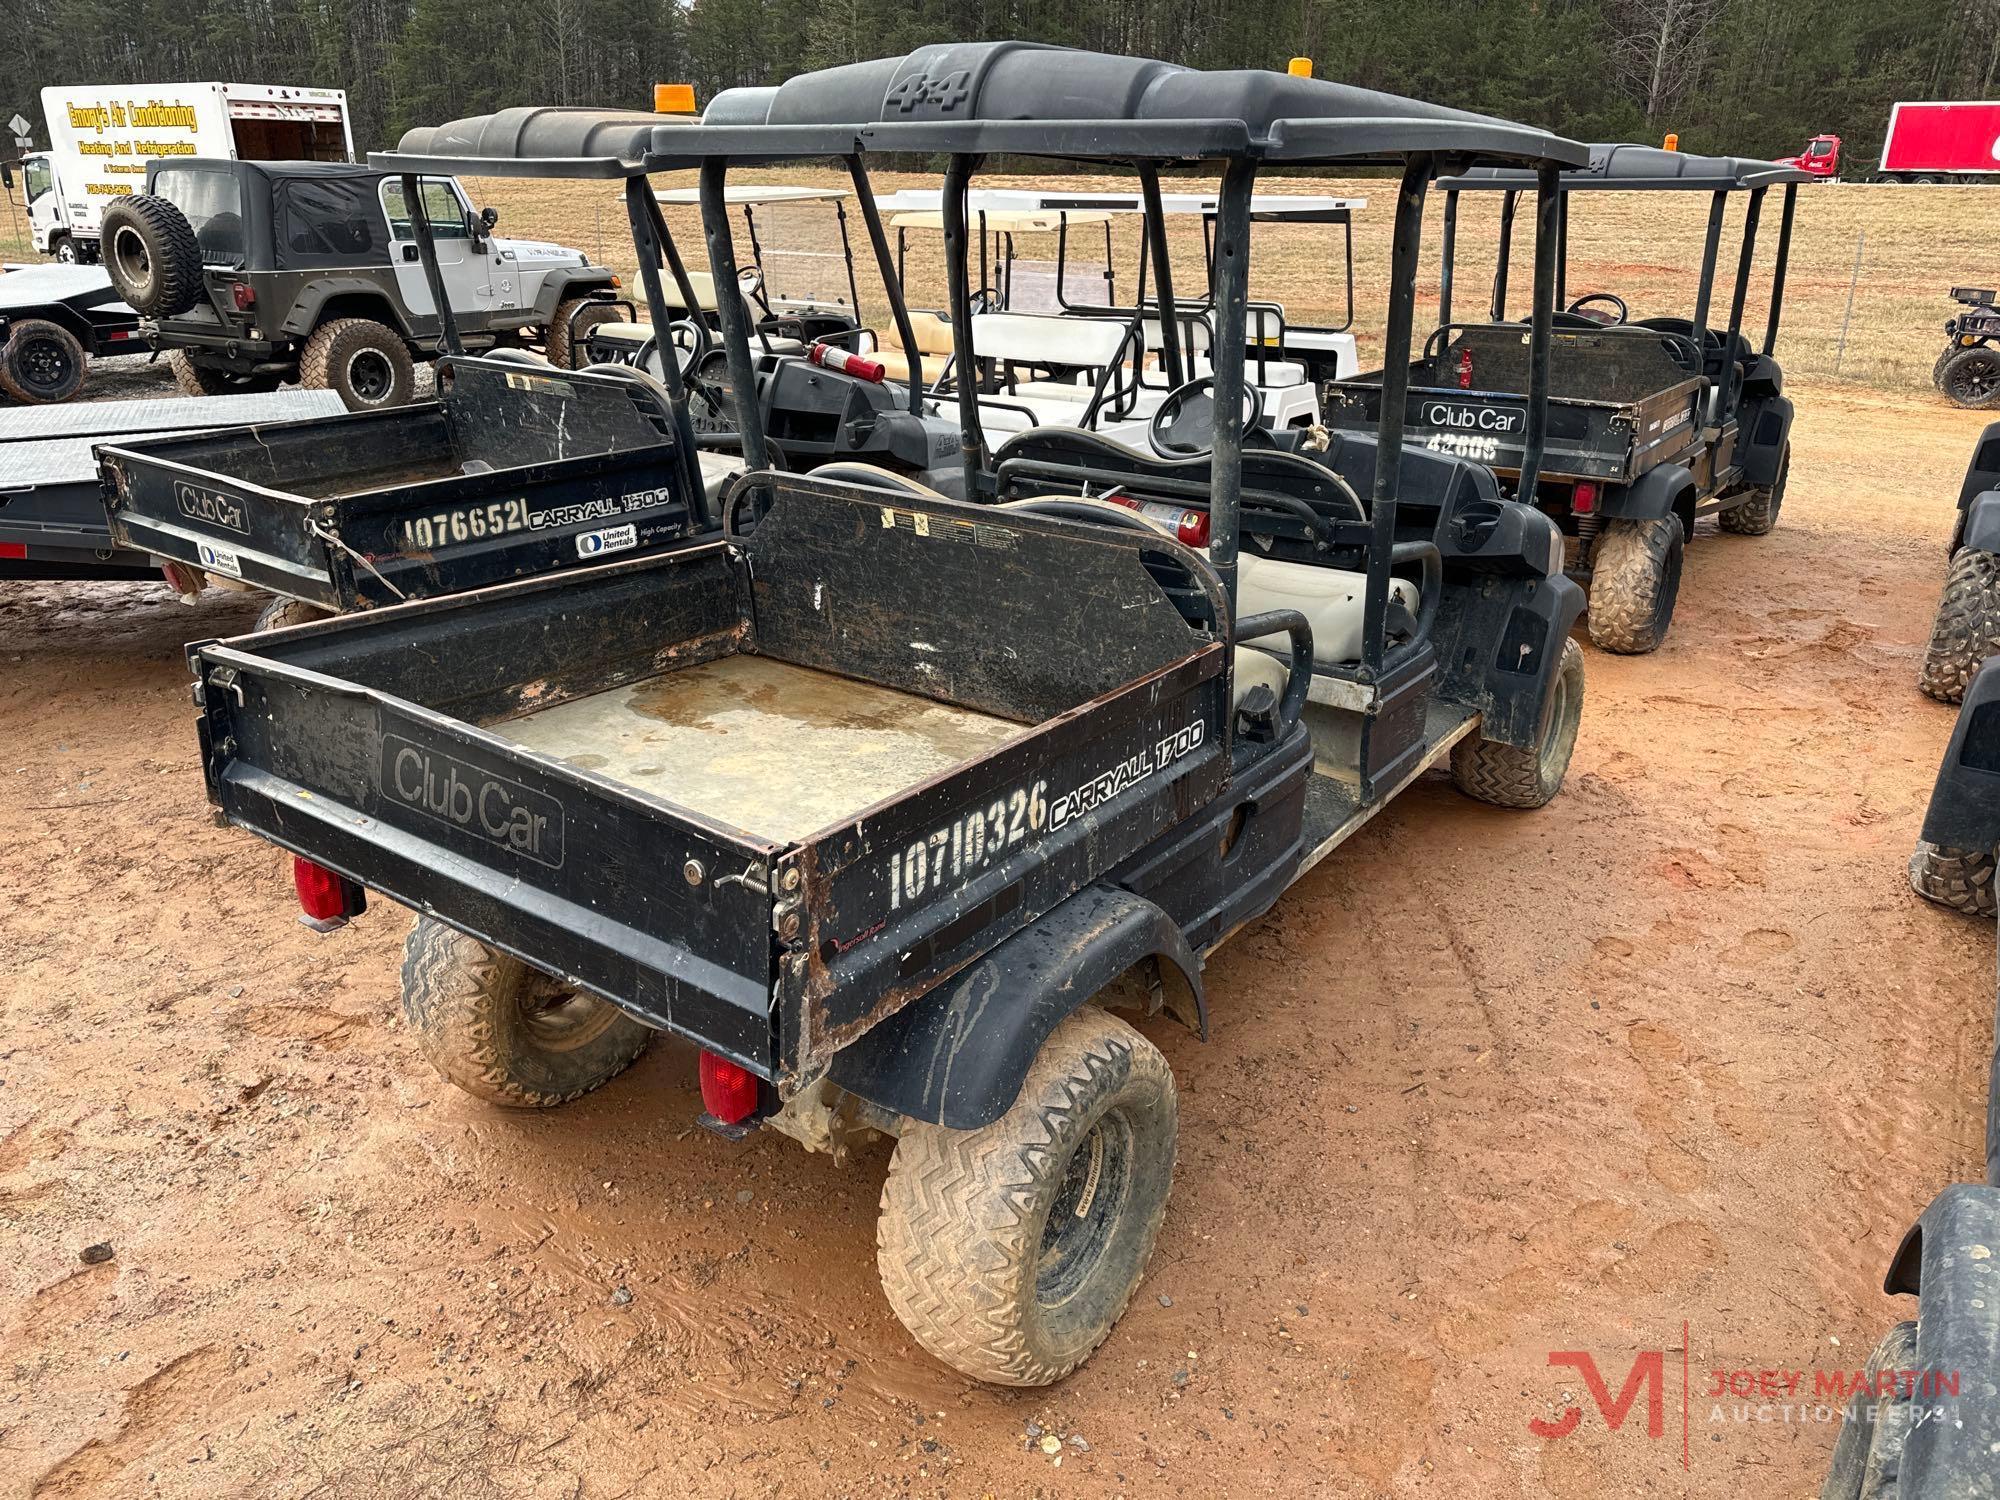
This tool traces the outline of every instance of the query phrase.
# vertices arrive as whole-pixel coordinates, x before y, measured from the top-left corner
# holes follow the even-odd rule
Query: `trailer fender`
[[[1741,430],[1744,435],[1741,462],[1745,478],[1753,486],[1766,489],[1776,483],[1794,414],[1794,403],[1781,395],[1772,394],[1752,403],[1746,411]]]
[[[2000,656],[1984,663],[1967,688],[1931,794],[1920,837],[1943,848],[1985,851],[2000,847]]]
[[[1157,959],[1169,1011],[1206,1039],[1207,1015],[1198,959],[1177,924],[1154,902],[1119,888],[1097,885],[1085,888],[946,982],[877,1025],[834,1056],[829,1077],[847,1091],[899,1115],[961,1130],[993,1122],[1011,1106],[1043,1042],[1059,1022],[1135,967]],[[1174,1000],[1176,980],[1190,992]]]
[[[1627,489],[1606,491],[1601,500],[1601,514],[1607,519],[1630,520],[1658,519],[1670,515],[1680,515],[1685,529],[1691,527],[1698,491],[1691,471],[1680,464],[1663,464],[1648,471]]]
[[[1929,1496],[1994,1494],[1994,1452],[2000,1452],[2000,1187],[1959,1183],[1945,1188],[1930,1204],[1900,1245],[1884,1283],[1886,1293],[1920,1295],[1915,1363],[1920,1383],[1912,1394],[1922,1408],[1943,1407],[1943,1420],[1924,1420],[1911,1425],[1902,1454],[1903,1493]]]

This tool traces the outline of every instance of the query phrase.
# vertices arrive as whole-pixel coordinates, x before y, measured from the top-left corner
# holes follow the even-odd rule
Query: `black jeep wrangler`
[[[156,161],[149,167],[146,190],[107,208],[101,233],[105,264],[121,296],[144,317],[151,346],[172,352],[178,382],[190,394],[269,389],[285,381],[337,390],[352,411],[406,403],[415,392],[415,362],[439,352],[442,331],[399,176],[348,163],[239,161],[191,158]],[[615,276],[574,249],[492,236],[496,210],[475,212],[455,178],[424,178],[421,204],[464,347],[469,353],[500,347],[539,347],[557,365],[574,366],[590,326],[627,315]]]

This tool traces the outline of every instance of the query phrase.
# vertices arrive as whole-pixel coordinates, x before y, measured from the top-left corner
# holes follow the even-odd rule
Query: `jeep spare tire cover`
[[[140,315],[157,318],[174,317],[191,309],[201,297],[203,268],[200,248],[188,220],[175,204],[154,195],[137,194],[121,198],[106,208],[102,219],[100,245],[104,264],[119,296]]]

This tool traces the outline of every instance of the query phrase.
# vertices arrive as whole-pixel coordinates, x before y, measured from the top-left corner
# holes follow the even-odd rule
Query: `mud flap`
[[[1967,689],[1930,798],[1921,833],[1922,839],[1944,848],[1984,851],[2000,847],[2000,657],[1983,665]]]
[[[2000,553],[2000,487],[1976,495],[1960,513],[1957,533],[1951,550],[1954,554],[1964,548]]]
[[[1744,477],[1753,487],[1768,488],[1776,483],[1794,414],[1794,405],[1788,398],[1773,394],[1753,403],[1745,413],[1741,428],[1743,438],[1740,452]]]
[[[1995,1495],[2000,1447],[2000,1187],[1961,1184],[1948,1187],[1935,1198],[1902,1242],[1885,1281],[1885,1292],[1920,1295],[1914,1398],[1923,1417],[1912,1424],[1903,1450],[1898,1495],[1920,1500]]]
[[[1171,966],[1192,993],[1191,1014],[1180,1015],[1205,1038],[1207,1025],[1199,962],[1180,930],[1160,907],[1126,890],[1090,885],[1006,941],[945,984],[870,1029],[833,1058],[829,1076],[840,1087],[896,1114],[963,1130],[990,1124],[1010,1107],[1044,1041],[1058,1023],[1135,965],[1154,957]]]

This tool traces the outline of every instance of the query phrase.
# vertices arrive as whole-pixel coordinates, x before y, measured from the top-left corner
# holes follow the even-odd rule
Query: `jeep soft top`
[[[1162,163],[1207,160],[1221,168],[1215,369],[1173,393],[1156,458],[1077,429],[1042,428],[989,450],[970,399],[959,403],[963,503],[879,469],[772,470],[745,306],[718,298],[732,404],[750,471],[727,496],[724,538],[676,553],[193,648],[208,785],[224,816],[294,851],[307,915],[331,923],[359,913],[370,887],[417,909],[404,1000],[425,1051],[454,1081],[495,1102],[552,1105],[608,1080],[662,1027],[695,1040],[708,1125],[728,1135],[767,1125],[836,1155],[871,1130],[899,1136],[884,1198],[879,1261],[892,1305],[927,1349],[975,1377],[1022,1386],[1061,1378],[1107,1336],[1142,1273],[1165,1209],[1175,1148],[1175,1085],[1157,1048],[1103,1005],[1167,1011],[1206,1035],[1202,960],[1434,764],[1488,802],[1539,807],[1560,787],[1582,706],[1581,657],[1565,636],[1581,605],[1548,518],[1501,498],[1485,469],[1402,445],[1402,400],[1388,401],[1377,433],[1313,448],[1243,434],[1248,208],[1261,162],[1390,164],[1401,172],[1387,337],[1393,397],[1406,367],[1425,189],[1434,172],[1490,160],[1539,164],[1543,200],[1584,148],[1543,132],[1324,82],[998,42],[942,46],[717,97],[701,127],[566,131],[604,151],[604,171],[641,183],[664,137],[698,157],[712,274],[736,276],[725,189],[732,165],[820,152],[845,161],[862,204],[876,151],[943,151],[954,313],[968,297],[965,193],[983,152],[1041,152],[1134,169],[1151,192]],[[1530,338],[1548,342],[1552,281],[1542,281]],[[976,359],[971,320],[954,315],[956,359]]]

